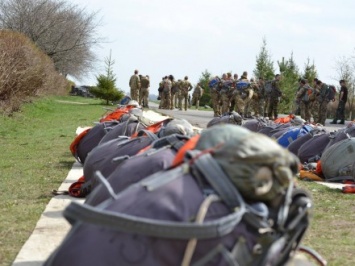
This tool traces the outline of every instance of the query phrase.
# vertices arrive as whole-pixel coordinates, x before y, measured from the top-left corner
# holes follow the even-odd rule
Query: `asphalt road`
[[[158,109],[158,104],[154,103],[150,103],[150,109],[162,114],[167,115],[171,117],[182,119],[186,119],[187,120],[194,126],[202,128],[206,128],[207,125],[209,121],[213,119],[213,111],[209,111],[197,110],[193,107],[192,109],[188,109],[187,111],[181,111],[177,109],[172,110]],[[328,131],[332,131],[336,130],[345,126],[350,122],[346,120],[345,125],[337,125],[339,124],[334,125],[329,123],[333,120],[331,119],[327,119],[326,121],[326,125],[324,126]],[[282,117],[287,115],[280,114],[279,116]]]

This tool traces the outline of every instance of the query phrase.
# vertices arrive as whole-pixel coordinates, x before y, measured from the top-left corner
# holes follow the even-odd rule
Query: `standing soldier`
[[[327,116],[327,106],[330,100],[329,100],[327,96],[328,90],[328,85],[324,83],[320,80],[317,80],[316,83],[317,88],[319,91],[319,93],[317,97],[316,96],[316,101],[317,101],[319,105],[318,114],[318,120],[313,121],[316,123],[319,123],[323,125],[325,125],[325,123]]]
[[[168,76],[163,77],[161,83],[160,81],[158,90],[159,94],[160,102],[158,109],[162,109],[164,107],[163,94],[165,79],[166,81],[167,77]]]
[[[183,80],[179,79],[178,80],[176,83],[176,87],[177,91],[175,97],[174,107],[177,108],[179,108],[179,100],[181,96],[182,81]]]
[[[340,87],[339,97],[339,101],[338,106],[336,111],[336,115],[332,122],[329,123],[334,124],[336,124],[338,119],[340,119],[340,122],[337,124],[344,124],[345,122],[345,106],[347,101],[348,95],[348,87],[347,89],[345,80],[341,80],[339,81],[341,88]]]
[[[199,84],[198,82],[193,92],[193,94],[192,103],[195,104],[197,110],[199,107],[199,103],[204,91],[204,89],[200,86],[200,82]]]
[[[218,76],[215,77],[215,78],[209,81],[209,85],[211,97],[212,105],[214,112],[214,117],[218,117],[221,115],[220,106],[220,99],[219,88],[220,80]]]
[[[229,112],[230,104],[230,91],[232,90],[233,82],[232,78],[231,77],[231,73],[227,73],[229,74],[223,74],[222,76],[221,83],[221,87],[220,94],[222,105],[222,114],[227,113]]]
[[[231,112],[234,111],[235,107],[235,96],[236,90],[235,83],[237,82],[238,78],[238,74],[234,74],[233,77],[233,82],[232,89],[230,91],[229,95],[230,107],[229,111]]]
[[[130,91],[130,95],[132,100],[137,100],[135,101],[139,102],[138,96],[139,98],[140,83],[140,79],[138,75],[138,70],[135,70],[134,73],[134,75],[132,75],[129,81]]]
[[[162,97],[163,103],[162,108],[165,109],[170,109],[171,90],[172,86],[173,76],[171,75],[169,75],[169,77],[165,79],[164,84],[163,95],[163,99]]]
[[[184,100],[184,107],[185,111],[186,111],[188,107],[188,103],[189,91],[193,88],[191,84],[188,80],[188,78],[186,75],[183,82],[182,80],[181,91],[181,97],[179,99],[179,110],[182,110],[182,100]]]
[[[270,94],[269,97],[268,117],[271,119],[277,119],[278,117],[278,106],[282,93],[280,87],[280,80],[281,76],[278,74],[276,74],[275,77],[276,78],[272,81]],[[272,116],[273,114],[273,118]]]
[[[258,80],[258,91],[257,96],[258,94],[258,99],[257,99],[255,104],[256,104],[259,116],[264,116],[265,100],[266,96],[267,97],[265,89],[265,85],[264,80],[261,76]]]
[[[310,122],[311,115],[309,107],[310,107],[310,103],[308,95],[308,90],[313,88],[308,85],[306,80],[304,79],[303,78],[300,82],[301,87],[299,91],[297,92],[296,97],[298,102],[299,102],[301,117],[302,118],[307,121]]]
[[[139,97],[139,105],[143,106],[144,107],[149,108],[148,104],[149,98],[149,90],[150,84],[149,77],[147,74],[146,76],[142,76],[141,81],[141,87]]]
[[[175,105],[178,95],[178,90],[179,90],[178,86],[178,82],[174,81],[172,81],[171,97],[170,108],[172,110],[174,109],[176,105]]]

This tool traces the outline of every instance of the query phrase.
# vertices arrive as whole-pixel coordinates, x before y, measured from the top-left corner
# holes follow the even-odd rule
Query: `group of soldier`
[[[269,119],[278,119],[278,106],[283,95],[280,86],[281,75],[276,74],[273,80],[269,81],[259,78],[256,82],[252,77],[249,81],[247,71],[244,71],[240,78],[235,74],[228,73],[224,74],[220,77],[216,76],[209,83],[212,104],[215,118],[231,111],[236,111],[244,118],[258,117],[269,117]],[[316,77],[310,85],[307,79],[299,79],[299,86],[296,93],[293,114],[298,115],[308,122],[318,123],[324,125],[327,117],[327,106],[330,100],[326,95],[329,90],[329,86]],[[189,93],[193,88],[187,76],[176,81],[173,75],[169,75],[162,78],[158,88],[160,104],[158,108],[172,110],[176,108],[180,110],[186,110],[191,105],[191,101]],[[131,90],[131,96],[132,100],[136,100],[141,106],[148,108],[148,100],[150,83],[149,76],[138,75],[138,70],[135,70],[134,75],[131,76],[129,83]],[[347,90],[344,82],[341,83],[340,104],[338,107],[337,115],[340,123],[344,123],[344,111],[347,95]],[[197,83],[192,94],[192,102],[198,110],[200,100],[204,91],[200,83]]]
[[[131,99],[136,101],[140,104],[139,105],[144,107],[149,108],[148,101],[149,103],[149,94],[150,80],[148,75],[140,75],[138,74],[138,70],[135,70],[129,81],[130,93]]]
[[[216,117],[228,112],[235,111],[245,118],[250,118],[253,111],[255,117],[262,116],[266,116],[277,119],[278,115],[278,104],[282,95],[279,84],[280,78],[279,74],[275,75],[275,80],[269,81],[270,85],[266,88],[266,82],[260,77],[257,82],[252,78],[249,81],[247,71],[243,71],[242,77],[238,78],[238,74],[234,74],[234,76],[230,73],[223,74],[221,78],[217,76],[209,82],[213,108],[215,117]]]
[[[173,75],[169,75],[162,78],[162,80],[159,84],[158,93],[159,91],[159,96],[160,100],[159,109],[167,109],[172,110],[176,108],[180,110],[187,110],[190,105],[190,97],[189,92],[194,88],[188,79],[188,76],[185,76],[183,80],[180,79],[176,81]],[[204,90],[198,82],[192,94],[192,102],[198,110],[200,100],[203,94]]]

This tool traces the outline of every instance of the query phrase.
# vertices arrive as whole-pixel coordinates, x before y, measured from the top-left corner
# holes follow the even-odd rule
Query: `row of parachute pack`
[[[307,134],[314,138],[314,129],[308,126],[291,123],[276,123],[259,119],[243,121],[240,115],[234,112],[211,119],[206,129],[196,132],[190,123],[185,120],[168,118],[152,123],[137,106],[128,104],[120,107],[100,120],[96,125],[78,135],[70,146],[71,152],[83,166],[84,175],[70,187],[69,194],[75,197],[86,197],[83,204],[73,200],[62,213],[72,227],[63,241],[47,260],[44,265],[240,265],[326,265],[326,261],[316,251],[301,244],[304,234],[309,226],[313,203],[309,194],[298,186],[295,181],[301,163],[295,153],[284,148],[287,141],[293,144]],[[280,139],[286,132],[286,128],[298,131],[298,139],[292,134],[284,140]],[[309,254],[306,262],[303,253]]]

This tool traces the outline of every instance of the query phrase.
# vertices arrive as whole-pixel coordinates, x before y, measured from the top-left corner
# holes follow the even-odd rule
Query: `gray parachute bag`
[[[208,128],[215,125],[226,124],[242,125],[242,116],[238,113],[234,111],[233,112],[227,113],[218,117],[213,118],[213,119],[208,122],[207,127]]]
[[[322,155],[320,160],[321,162],[322,172],[324,176],[327,181],[340,181],[349,179],[355,181],[352,175],[352,171],[353,165],[355,161],[355,138],[349,138],[338,142],[334,144],[330,147],[325,150]]]
[[[185,155],[185,163],[170,169],[156,173],[131,186],[95,207],[73,202],[64,210],[64,215],[72,225],[72,229],[57,250],[46,261],[45,265],[184,265],[283,265],[298,247],[303,235],[309,224],[309,210],[312,204],[307,194],[294,188],[293,178],[297,170],[298,161],[296,157],[270,139],[237,126],[222,125],[212,127],[202,132],[194,150],[188,151]]]

